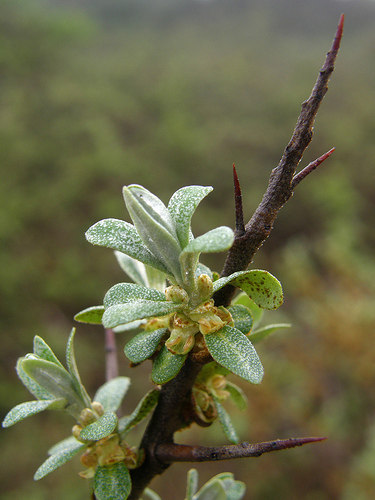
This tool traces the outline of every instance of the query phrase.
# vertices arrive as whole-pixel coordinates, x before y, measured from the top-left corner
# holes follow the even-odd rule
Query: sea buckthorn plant
[[[115,219],[101,220],[88,229],[85,237],[90,243],[112,249],[121,268],[133,282],[118,283],[108,290],[101,305],[86,308],[74,317],[77,322],[103,325],[108,339],[121,332],[126,334],[125,355],[134,367],[147,360],[152,361],[150,377],[156,387],[143,397],[131,414],[119,417],[118,412],[130,384],[128,377],[110,375],[91,400],[81,381],[74,354],[75,328],[71,332],[66,347],[66,368],[42,338],[34,337],[33,351],[17,361],[17,375],[36,399],[19,405],[10,411],[3,422],[3,428],[47,409],[65,411],[75,420],[71,435],[51,448],[47,459],[34,474],[37,481],[79,454],[82,465],[81,476],[91,481],[92,498],[118,500],[143,498],[156,499],[161,498],[147,486],[155,476],[164,472],[173,462],[215,460],[259,456],[264,453],[318,441],[324,438],[294,438],[254,444],[241,443],[223,403],[229,398],[241,409],[247,408],[244,392],[227,376],[234,375],[254,385],[261,382],[264,370],[254,345],[276,330],[290,326],[286,324],[260,325],[263,309],[277,309],[283,302],[282,287],[278,280],[265,270],[248,269],[255,253],[269,235],[278,212],[300,182],[331,154],[331,150],[296,173],[297,166],[312,137],[312,125],[333,69],[342,34],[343,21],[342,17],[332,46],[309,98],[303,105],[295,130],[278,166],[273,170],[267,190],[253,217],[244,225],[240,185],[234,168],[236,219],[235,230],[222,226],[194,238],[190,221],[200,202],[212,191],[212,187],[195,185],[181,188],[172,195],[167,205],[144,187],[134,184],[123,187],[124,200],[133,224]],[[187,479],[186,500],[241,499],[245,494],[245,485],[226,472],[215,476],[198,491],[198,472],[192,468]],[[195,423],[206,428],[216,420],[220,422],[225,438],[232,444],[219,447],[174,444],[174,433]],[[229,251],[221,276],[200,262],[201,254]],[[126,440],[129,432],[147,416],[150,421],[138,447],[131,447]]]

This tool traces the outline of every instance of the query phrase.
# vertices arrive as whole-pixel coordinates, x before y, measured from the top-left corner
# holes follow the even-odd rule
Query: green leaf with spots
[[[247,337],[237,329],[229,326],[224,326],[220,331],[211,334],[205,335],[205,341],[208,349],[214,360],[235,374],[251,383],[258,384],[261,382],[264,372],[262,364],[256,351]]]
[[[112,379],[107,382],[100,387],[96,393],[93,400],[101,403],[105,411],[110,412],[116,412],[120,407],[123,399],[130,385],[131,381],[129,377],[118,376]]]
[[[221,226],[210,231],[192,240],[182,251],[180,259],[183,260],[186,254],[195,254],[199,255],[201,253],[215,253],[227,250],[232,246],[234,239],[234,235],[233,230],[225,226]]]
[[[2,427],[6,428],[11,426],[28,417],[41,412],[47,409],[63,410],[67,403],[66,399],[62,398],[57,399],[43,400],[25,402],[18,405],[8,412],[2,423]]]
[[[149,358],[156,350],[162,338],[167,332],[167,328],[162,328],[152,331],[143,331],[136,335],[125,345],[124,350],[125,354],[129,360],[133,363],[139,363]]]
[[[48,474],[52,472],[59,467],[65,464],[69,460],[85,449],[86,445],[77,441],[66,448],[59,452],[53,454],[39,467],[34,476],[34,480],[40,480]]]
[[[131,492],[131,479],[129,471],[123,462],[118,462],[111,466],[98,466],[95,473],[94,480],[94,489],[96,500],[126,500]]]
[[[158,385],[162,385],[175,377],[178,373],[182,367],[186,359],[187,355],[172,354],[164,345],[156,358],[152,366],[151,378],[154,383]]]
[[[132,413],[132,414],[121,418],[119,421],[119,431],[123,437],[134,427],[145,418],[146,418],[156,405],[160,395],[160,391],[156,390],[152,390],[147,393],[142,399]]]
[[[118,219],[105,219],[98,222],[89,228],[85,234],[87,241],[93,244],[117,250],[143,263],[168,274],[168,270],[162,262],[145,246],[136,229],[132,224]]]
[[[80,434],[79,439],[87,441],[97,441],[106,437],[110,435],[114,431],[117,426],[118,420],[116,414],[112,412],[105,412],[99,419],[83,428]]]
[[[103,301],[104,306],[106,309],[114,305],[140,301],[156,301],[165,302],[166,300],[165,294],[157,290],[152,289],[132,283],[119,283],[110,288],[106,294]]]
[[[48,400],[52,399],[52,395],[46,390],[37,383],[26,373],[22,367],[22,363],[26,357],[22,357],[18,359],[16,367],[17,374],[20,379],[25,386],[37,399],[42,400]]]
[[[232,423],[228,413],[221,404],[218,399],[214,397],[214,403],[218,413],[218,416],[222,430],[224,434],[231,443],[235,444],[239,444],[239,438],[235,429]]]
[[[181,307],[179,304],[175,304],[171,302],[151,301],[138,301],[125,304],[119,304],[109,307],[105,312],[103,316],[103,324],[105,328],[112,328],[132,322],[136,320],[157,316],[162,316],[174,312]]]
[[[221,278],[214,283],[214,292],[215,292],[224,286],[230,284],[239,288],[246,292],[249,297],[260,307],[264,309],[276,309],[283,303],[283,294],[280,282],[272,275],[266,271],[262,270],[252,270],[250,271],[241,271],[233,274],[228,277]]]
[[[104,306],[92,306],[81,311],[74,316],[75,321],[82,323],[91,324],[102,325],[102,317],[105,309]]]
[[[210,186],[206,187],[202,186],[186,186],[175,192],[171,198],[168,205],[168,209],[174,221],[178,238],[182,249],[188,245],[190,238],[190,230],[191,218],[200,202],[214,189]]]

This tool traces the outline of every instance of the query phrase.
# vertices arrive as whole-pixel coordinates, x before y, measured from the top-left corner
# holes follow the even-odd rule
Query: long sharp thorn
[[[242,196],[241,189],[240,185],[235,166],[233,163],[234,192],[235,196],[235,210],[236,214],[235,231],[236,236],[242,236],[245,232],[244,218],[243,211]]]

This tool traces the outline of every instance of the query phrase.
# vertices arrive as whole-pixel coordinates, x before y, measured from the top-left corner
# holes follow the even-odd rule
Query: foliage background
[[[286,300],[281,312],[270,313],[267,319],[293,322],[292,330],[269,339],[258,349],[267,372],[263,384],[253,387],[243,386],[249,396],[249,412],[234,415],[242,439],[253,442],[294,436],[325,435],[330,439],[322,444],[236,462],[199,465],[202,482],[220,471],[231,470],[248,485],[248,499],[369,499],[375,495],[375,427],[374,266],[375,50],[375,1],[213,0],[3,0],[0,15],[0,135],[1,155],[0,212],[0,285],[1,357],[0,402],[2,418],[13,405],[29,398],[13,370],[18,357],[31,350],[33,335],[41,334],[62,358],[75,312],[100,302],[107,288],[124,279],[110,251],[88,245],[82,234],[93,222],[106,217],[126,218],[120,187],[133,182],[144,185],[166,201],[175,190],[186,184],[214,185],[215,189],[192,221],[197,235],[219,224],[234,225],[231,164],[236,163],[243,189],[245,210],[250,216],[265,189],[270,171],[279,159],[293,129],[302,101],[307,98],[333,36],[341,11],[347,12],[344,38],[330,89],[317,120],[315,138],[304,159],[304,165],[335,145],[335,155],[297,189],[296,194],[280,214],[273,233],[257,256],[253,266],[268,269],[283,282]],[[5,500],[68,498],[72,500],[88,498],[86,483],[78,477],[79,462],[70,463],[37,484],[31,479],[50,445],[66,436],[72,423],[63,414],[42,414],[1,433],[0,489]],[[76,350],[82,376],[92,395],[104,379],[103,340],[101,329],[79,326]],[[184,498],[185,473],[191,466],[177,465],[152,485],[165,499]],[[124,412],[129,413],[149,386],[147,365],[132,372],[121,355],[121,373],[135,377]],[[180,442],[225,443],[216,424],[209,431],[193,428],[181,435]],[[206,262],[219,270],[224,256]],[[119,337],[120,352],[125,338]]]

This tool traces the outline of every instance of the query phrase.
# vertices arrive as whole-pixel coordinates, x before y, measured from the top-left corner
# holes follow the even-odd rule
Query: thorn
[[[291,185],[292,190],[294,190],[297,185],[304,179],[331,155],[335,150],[335,148],[333,148],[309,164],[293,177]]]
[[[332,48],[332,50],[337,51],[339,50],[341,39],[342,39],[343,31],[345,16],[345,14],[341,14],[335,37]]]
[[[245,233],[244,218],[243,213],[242,196],[241,189],[234,162],[233,164],[233,173],[234,183],[235,205],[236,218],[235,227],[235,232],[236,236],[241,236]]]

